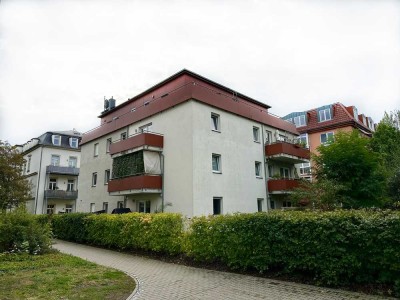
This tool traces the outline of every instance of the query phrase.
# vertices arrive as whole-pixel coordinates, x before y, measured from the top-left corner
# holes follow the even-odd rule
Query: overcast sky
[[[271,106],[270,112],[282,116],[294,111],[301,111],[339,101],[346,105],[355,105],[360,112],[372,117],[376,123],[382,118],[384,112],[400,108],[400,1],[369,0],[314,1],[289,0],[267,1],[114,1],[0,0],[0,138],[14,144],[23,143],[47,131],[76,129],[85,132],[99,125],[97,117],[103,108],[103,98],[114,96],[119,104],[184,68],[190,70]]]

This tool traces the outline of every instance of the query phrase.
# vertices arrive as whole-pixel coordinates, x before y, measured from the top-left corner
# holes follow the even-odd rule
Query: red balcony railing
[[[117,192],[135,190],[162,190],[162,179],[160,175],[140,175],[138,176],[133,176],[111,180],[108,184],[108,192]]]
[[[290,191],[290,190],[298,187],[299,185],[299,180],[293,179],[271,179],[269,180],[268,181],[268,191],[271,192],[280,192]]]
[[[265,147],[265,152],[267,157],[271,157],[284,155],[294,157],[300,160],[309,160],[310,158],[310,152],[308,148],[304,148],[300,145],[281,141],[271,144],[267,144]]]
[[[163,136],[158,134],[152,133],[144,132],[132,136],[124,140],[121,140],[111,144],[110,147],[110,154],[112,155],[120,152],[129,150],[144,146],[150,146],[159,148],[163,148]]]

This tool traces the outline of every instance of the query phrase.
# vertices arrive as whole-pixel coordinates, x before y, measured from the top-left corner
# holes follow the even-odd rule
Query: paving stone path
[[[137,280],[138,286],[129,299],[162,300],[166,299],[177,300],[185,299],[240,300],[306,300],[332,299],[336,300],[353,299],[380,300],[389,298],[367,295],[339,290],[323,288],[307,285],[229,273],[202,269],[167,263],[156,260],[118,252],[64,241],[56,240],[54,247],[62,252],[74,255],[95,263],[124,271]]]

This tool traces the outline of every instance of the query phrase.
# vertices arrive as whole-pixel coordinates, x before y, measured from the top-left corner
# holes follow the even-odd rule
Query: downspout
[[[265,184],[266,198],[266,202],[267,210],[265,211],[269,211],[269,204],[270,200],[269,197],[267,179],[268,181],[267,172],[266,158],[265,147],[266,146],[265,144],[264,133],[265,129],[263,124],[262,127],[262,142],[263,154],[263,158],[264,164],[263,162],[264,168],[264,174],[265,178],[264,182]]]
[[[45,196],[44,197],[42,209],[42,214],[44,214],[45,213],[45,209],[46,207],[46,214],[47,212],[47,204],[48,200],[46,199],[49,197]],[[46,173],[45,180],[44,191],[44,195],[46,194],[47,178],[48,180],[47,171]]]
[[[39,186],[40,181],[41,169],[42,161],[43,145],[41,148],[40,162],[39,169],[39,173],[37,183],[37,188],[35,200],[35,209],[34,214],[37,214],[37,207],[38,197],[40,185]]]
[[[160,153],[161,169],[162,188],[161,197],[162,203],[161,212],[164,212],[164,157],[163,153]]]

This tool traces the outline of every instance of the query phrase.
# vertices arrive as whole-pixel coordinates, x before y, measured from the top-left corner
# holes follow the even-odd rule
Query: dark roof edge
[[[139,94],[118,105],[113,109],[99,115],[98,118],[103,117],[116,110],[129,104],[133,101],[143,96],[173,80],[185,74],[189,75],[210,84],[215,86],[230,93],[235,92],[237,96],[255,104],[259,105],[267,109],[271,108],[271,106],[256,100],[241,93],[239,93],[230,88],[215,82],[207,78],[197,74],[191,71],[186,69],[182,69],[182,70],[176,73],[162,81],[151,87]]]

